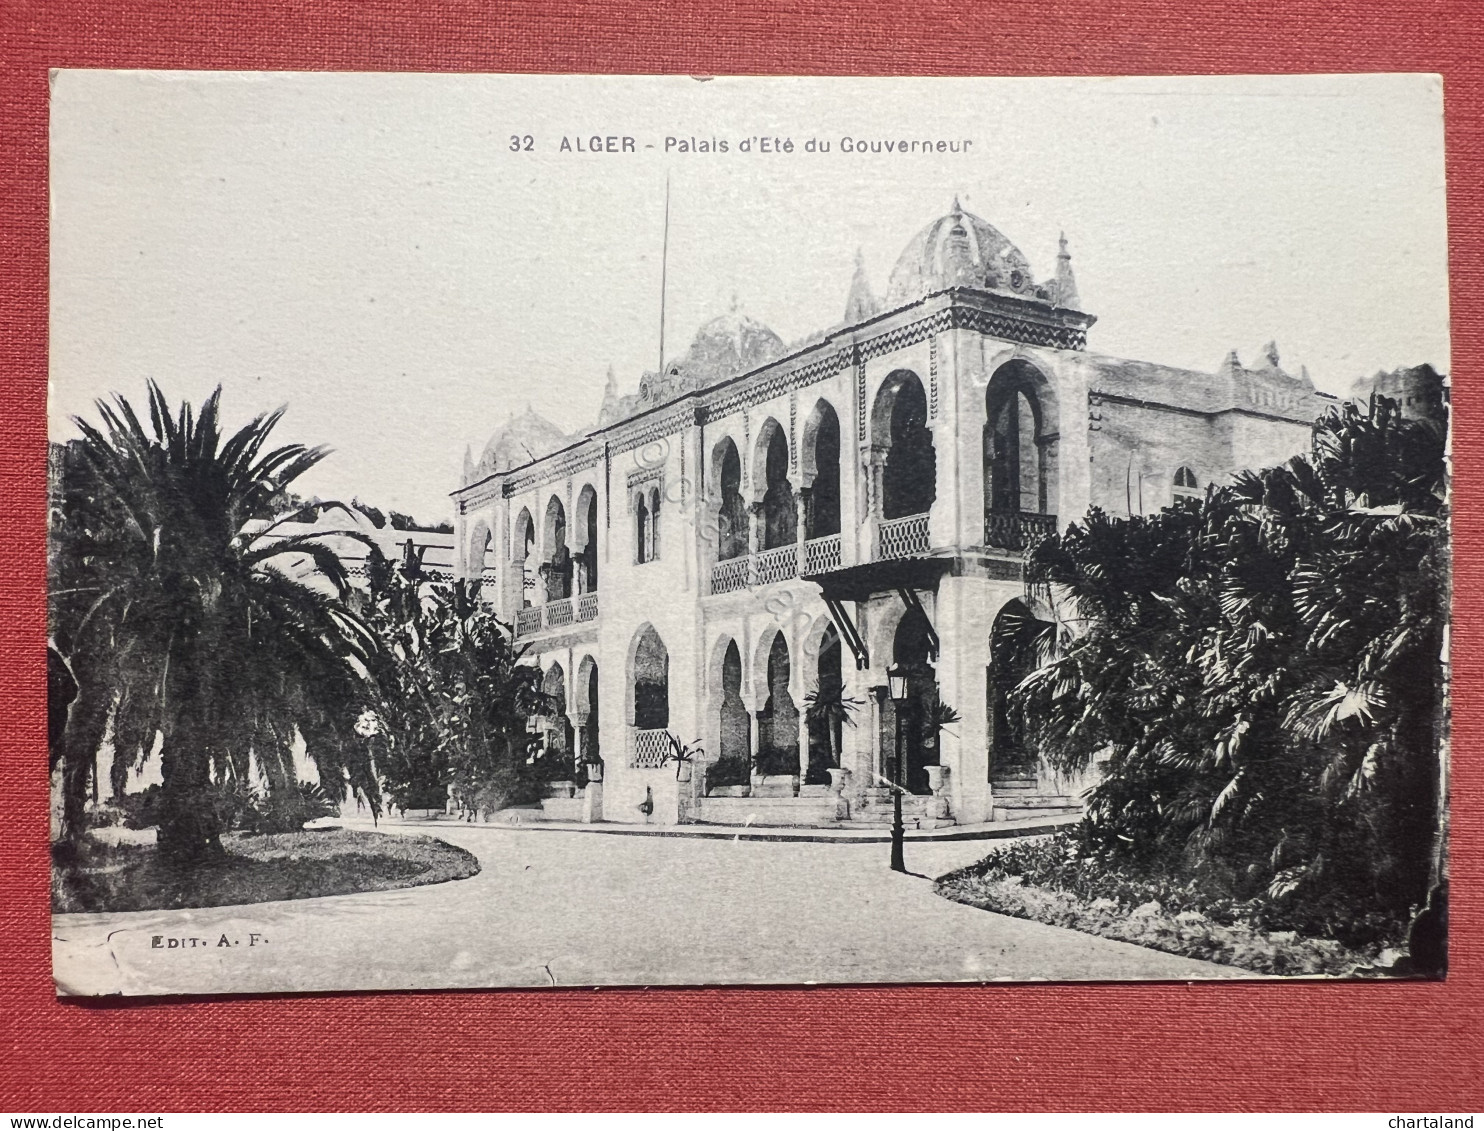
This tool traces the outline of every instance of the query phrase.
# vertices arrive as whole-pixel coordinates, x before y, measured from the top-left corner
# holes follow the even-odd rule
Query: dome
[[[681,376],[697,383],[697,387],[753,370],[782,355],[785,347],[783,341],[773,330],[740,311],[734,298],[730,310],[710,320],[701,326],[685,355],[669,366],[672,371],[678,368]]]
[[[1027,259],[1002,233],[980,217],[963,211],[956,198],[951,212],[924,228],[905,248],[890,275],[886,298],[888,308],[903,305],[952,287],[1001,291],[1033,299],[1051,300],[1049,291],[1034,282]]]
[[[678,396],[754,370],[783,355],[786,350],[784,342],[773,330],[742,312],[734,297],[729,311],[713,318],[702,325],[685,353],[666,364],[663,374],[646,373],[640,383],[639,404],[642,409],[664,403]]]
[[[535,413],[528,404],[523,414],[513,417],[491,437],[482,454],[477,469],[477,474],[484,475],[506,470],[532,461],[561,447],[567,437],[554,423]]]

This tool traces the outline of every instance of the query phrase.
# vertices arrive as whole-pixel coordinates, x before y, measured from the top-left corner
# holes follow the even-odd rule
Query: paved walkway
[[[730,825],[698,823],[667,825],[609,822],[589,824],[544,819],[521,820],[521,810],[506,810],[495,824],[501,827],[544,832],[562,831],[602,835],[642,836],[703,839],[814,842],[890,843],[891,827],[842,824],[831,827],[805,826]],[[953,825],[935,829],[903,829],[906,843],[924,842],[1001,840],[1048,834],[1080,822],[1080,813],[1065,816]],[[435,836],[446,827],[475,826],[454,816],[441,815],[433,818],[414,818],[381,821],[381,827],[406,825]],[[979,859],[988,848],[981,848],[975,859]],[[369,819],[362,826],[372,828]]]
[[[974,909],[936,896],[928,879],[983,856],[983,843],[959,841],[907,844],[907,866],[922,875],[893,874],[881,844],[797,843],[621,836],[439,824],[387,829],[399,833],[430,831],[477,854],[484,870],[473,878],[423,888],[201,910],[54,917],[54,963],[60,992],[97,994],[269,992],[454,987],[931,981],[1183,979],[1251,976],[1242,971]]]

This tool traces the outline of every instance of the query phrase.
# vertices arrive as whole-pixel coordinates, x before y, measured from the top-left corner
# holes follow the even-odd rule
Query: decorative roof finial
[[[1269,341],[1264,347],[1262,353],[1263,360],[1267,363],[1268,367],[1276,369],[1280,367],[1278,349],[1275,341]]]
[[[463,461],[463,485],[467,485],[473,481],[475,473],[475,466],[472,454],[472,447],[466,443],[466,448]]]
[[[863,250],[857,248],[855,269],[847,299],[844,321],[846,325],[853,325],[864,321],[874,316],[878,311],[878,304],[867,278]]]
[[[730,301],[730,313],[737,313],[739,306],[739,301],[737,293],[733,290]]]
[[[1064,230],[1059,235],[1059,248],[1054,283],[1054,297],[1057,305],[1078,310],[1080,301],[1072,268],[1068,244]]]
[[[606,425],[616,418],[619,399],[617,382],[614,368],[611,361],[607,368],[603,397],[600,405],[599,416],[599,426]]]
[[[951,211],[952,215],[961,215],[963,211],[960,202],[959,197],[955,194]]]

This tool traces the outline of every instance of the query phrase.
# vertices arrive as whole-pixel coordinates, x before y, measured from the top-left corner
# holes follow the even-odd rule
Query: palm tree
[[[271,785],[294,782],[291,746],[297,728],[331,793],[352,788],[376,807],[372,773],[350,729],[367,694],[366,664],[377,643],[346,603],[349,581],[340,559],[320,535],[278,536],[274,527],[298,509],[286,488],[329,453],[295,443],[264,450],[283,410],[259,416],[224,440],[219,421],[220,387],[195,411],[185,403],[173,417],[162,391],[150,382],[148,428],[123,396],[97,404],[102,428],[76,418],[82,438],[67,446],[51,538],[51,631],[78,684],[61,742],[64,786],[64,840],[75,843],[83,827],[81,791],[110,717],[114,718],[119,758],[135,757],[161,735],[162,817],[157,839],[162,855],[185,862],[220,851],[217,781],[242,780],[255,763]]]
[[[1204,859],[1229,870],[1246,895],[1258,890],[1274,900],[1336,896],[1397,915],[1426,901],[1440,797],[1438,778],[1445,688],[1441,655],[1447,618],[1447,516],[1443,434],[1436,424],[1402,418],[1394,403],[1378,398],[1365,408],[1347,404],[1316,423],[1311,455],[1213,489],[1199,507],[1173,508],[1155,516],[1114,519],[1098,512],[1036,549],[1029,567],[1034,584],[1071,597],[1083,632],[1025,679],[1011,696],[1022,724],[1059,769],[1080,770],[1096,757],[1108,757],[1106,773],[1090,797],[1091,834],[1110,852],[1146,859]]]

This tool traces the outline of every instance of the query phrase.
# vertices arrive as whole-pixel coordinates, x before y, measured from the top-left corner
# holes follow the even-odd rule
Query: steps
[[[1045,789],[1035,771],[1014,768],[994,773],[991,778],[992,821],[1011,821],[1074,816],[1082,813],[1082,804],[1078,798]]]
[[[842,823],[838,815],[843,805],[832,795],[824,794],[816,796],[773,796],[739,797],[709,796],[696,802],[693,815],[696,821],[709,824],[760,826],[767,827],[839,827]]]
[[[496,823],[516,825],[546,821],[571,822],[582,822],[584,813],[584,796],[571,796],[547,797],[537,802],[507,807],[490,814],[489,820]]]
[[[940,817],[903,812],[903,828],[909,831],[941,829],[954,826],[957,822],[951,817]],[[884,810],[867,810],[853,816],[848,824],[852,826],[887,829],[892,826],[894,819],[893,812],[889,808]]]
[[[947,828],[957,822],[949,813],[947,798],[927,795],[904,795],[902,799],[903,824],[907,830]],[[852,814],[852,824],[873,827],[890,827],[894,820],[894,808],[890,791],[885,789],[867,790],[866,803]]]
[[[1038,787],[1026,788],[1007,788],[995,783],[992,788],[992,821],[1011,821],[1080,815],[1083,808],[1082,803],[1077,798],[1066,795],[1042,792]]]

